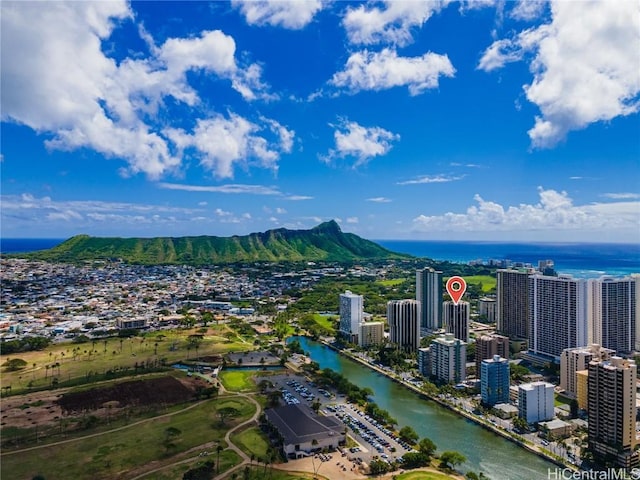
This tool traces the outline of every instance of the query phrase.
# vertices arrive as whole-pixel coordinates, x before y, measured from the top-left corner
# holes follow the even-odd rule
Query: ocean
[[[427,257],[437,260],[465,263],[480,259],[486,262],[491,259],[527,263],[537,266],[539,260],[554,260],[556,272],[572,275],[577,278],[588,278],[599,277],[603,275],[624,276],[640,272],[640,244],[565,243],[525,243],[438,241],[414,241],[376,240],[377,243],[392,251],[409,254],[420,257]]]
[[[634,273],[640,273],[640,244],[563,243],[525,243],[426,241],[384,240],[373,240],[377,243],[392,251],[409,254],[420,257],[428,257],[437,260],[465,263],[480,259],[486,262],[491,259],[537,264],[538,260],[554,260],[557,272],[565,274],[569,274],[579,278],[599,277],[603,275],[624,276]],[[21,253],[51,248],[61,243],[65,239],[31,239],[1,238],[0,243],[0,253]]]

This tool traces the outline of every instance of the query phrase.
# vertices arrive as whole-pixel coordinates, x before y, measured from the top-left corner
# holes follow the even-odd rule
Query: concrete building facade
[[[395,300],[387,302],[387,320],[390,330],[389,341],[408,351],[416,351],[420,345],[420,331],[419,306],[417,300],[406,299],[404,300]]]
[[[559,363],[562,350],[569,348],[583,347],[587,345],[588,336],[587,319],[587,285],[585,280],[577,279],[564,275],[558,277],[539,275],[532,275],[529,279],[529,352],[535,355],[547,357]]]
[[[461,301],[456,305],[454,302],[448,301],[443,302],[443,323],[446,332],[453,334],[455,338],[468,342],[469,335],[470,313],[470,306],[469,302]]]
[[[605,277],[598,279],[589,279],[588,284],[588,294],[589,336],[591,342],[599,344],[606,348],[614,350],[618,353],[628,354],[636,349],[637,337],[637,329],[640,323],[640,312],[637,308],[637,279],[632,277],[618,278]]]
[[[384,322],[365,322],[360,324],[358,341],[358,345],[365,348],[370,346],[384,344]]]
[[[581,347],[563,350],[560,359],[560,388],[565,391],[565,395],[572,398],[577,398],[578,390],[576,372],[587,370],[590,362],[607,360],[615,353],[613,350],[604,348],[597,344],[593,344],[587,347]]]
[[[339,301],[340,325],[340,332],[349,342],[358,343],[358,337],[360,324],[363,322],[363,296],[354,294],[348,290],[344,293],[340,294]]]
[[[529,423],[533,423],[551,420],[554,418],[554,385],[546,382],[539,381],[520,385],[518,388],[518,403],[519,417],[524,419]]]
[[[635,449],[637,443],[636,436],[636,388],[637,370],[635,362],[614,355],[610,360],[598,362],[593,360],[589,365],[588,384],[588,410],[589,414],[588,431],[588,442],[590,450],[596,459],[602,462],[612,462],[623,468],[629,468],[638,466],[638,453]]]
[[[485,316],[488,323],[495,323],[497,318],[496,311],[497,307],[496,298],[488,297],[483,297],[478,300],[478,312],[480,316]]]
[[[529,323],[528,318],[529,313],[528,304],[529,280],[530,270],[526,269],[514,270],[516,269],[500,269],[495,273],[497,274],[496,299],[496,312],[497,332],[513,339],[527,339]]]
[[[423,334],[435,331],[442,328],[443,273],[428,267],[417,271],[416,274],[416,299],[419,303],[420,307],[420,327]]]
[[[456,338],[450,333],[437,337],[430,345],[431,374],[437,381],[447,383],[459,383],[465,380],[466,376],[466,342]]]
[[[505,358],[509,358],[509,338],[506,336],[495,334],[483,335],[477,338],[476,339],[476,356],[475,360],[476,366],[476,377],[482,379],[481,366],[483,360],[492,358],[496,355]]]
[[[481,376],[481,397],[483,405],[491,407],[497,404],[509,402],[510,372],[509,363],[507,359],[495,354],[493,358],[483,360],[481,366],[482,375]]]

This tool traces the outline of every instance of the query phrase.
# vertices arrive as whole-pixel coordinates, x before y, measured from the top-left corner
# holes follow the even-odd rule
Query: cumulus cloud
[[[342,21],[343,26],[351,43],[369,45],[385,42],[403,46],[413,42],[412,29],[421,27],[433,14],[441,10],[447,2],[438,0],[428,1],[421,0],[415,1],[390,0],[378,5],[365,4],[348,9]]]
[[[173,151],[173,146],[153,120],[167,97],[194,108],[200,101],[197,91],[189,84],[188,73],[194,70],[227,81],[228,85],[249,101],[270,96],[261,78],[261,67],[256,64],[241,65],[236,59],[236,46],[233,38],[219,31],[207,31],[190,38],[170,38],[157,47],[148,33],[141,29],[140,34],[147,44],[149,53],[138,52],[117,62],[103,51],[102,45],[121,24],[134,21],[130,8],[125,1],[106,2],[53,2],[43,9],[41,4],[26,2],[2,2],[1,22],[4,43],[13,47],[4,51],[1,59],[2,103],[2,120],[24,124],[39,132],[53,135],[46,145],[50,148],[71,150],[87,147],[107,156],[125,160],[128,164],[127,174],[143,173],[154,179],[177,170],[182,160]]]
[[[603,197],[613,199],[640,199],[640,194],[638,193],[625,192],[623,193],[607,193],[600,195]]]
[[[512,3],[515,3],[509,14],[510,17],[516,19],[516,20],[529,21],[539,18],[545,11],[548,4],[548,0],[518,0]]]
[[[455,176],[445,175],[443,174],[433,175],[434,176],[427,175],[421,176],[414,179],[398,182],[396,183],[399,185],[425,184],[438,183],[444,183],[456,181],[463,179],[466,175]]]
[[[392,200],[388,198],[384,197],[374,197],[366,199],[366,201],[377,203],[390,203]]]
[[[574,205],[573,201],[566,192],[538,187],[539,202],[535,204],[523,204],[507,206],[487,200],[476,194],[474,198],[476,204],[469,207],[465,213],[448,212],[442,215],[421,215],[413,219],[413,230],[419,232],[490,232],[494,234],[498,232],[546,232],[546,234],[560,235],[564,232],[597,231],[622,232],[626,234],[637,234],[640,228],[640,202],[636,201],[603,203],[595,203],[584,205]]]
[[[248,24],[262,26],[266,25],[275,26],[279,26],[288,29],[296,30],[301,29],[311,22],[316,13],[321,10],[323,6],[321,0],[306,0],[302,1],[282,0],[232,0],[232,5],[236,8],[240,10]]]
[[[346,89],[351,93],[356,93],[364,90],[377,91],[389,89],[394,87],[407,86],[412,96],[422,94],[426,89],[438,88],[440,76],[453,77],[455,70],[448,57],[430,52],[418,57],[400,57],[394,49],[386,48],[379,52],[372,52],[365,50],[351,54],[346,63],[344,70],[335,73],[329,83],[333,86]]]
[[[335,149],[331,149],[327,155],[319,157],[328,164],[335,158],[356,157],[355,167],[362,165],[368,162],[372,157],[384,155],[389,152],[392,147],[392,142],[398,140],[400,136],[384,129],[380,127],[364,127],[355,122],[345,120],[338,125],[334,133],[335,145]]]
[[[255,134],[264,129],[238,115],[230,113],[227,119],[221,115],[215,115],[210,118],[198,120],[192,134],[190,134],[181,129],[166,129],[164,133],[171,139],[181,152],[186,149],[193,148],[200,159],[201,165],[206,169],[214,172],[220,178],[228,178],[233,177],[234,167],[238,165],[246,167],[251,164],[276,170],[280,153],[290,151],[292,143],[293,133],[274,121],[270,121],[269,126],[276,130],[277,138],[270,142],[265,137]]]
[[[482,55],[478,68],[488,71],[500,68],[506,63],[531,57],[530,68],[533,78],[532,82],[524,87],[527,99],[539,107],[541,114],[535,118],[535,124],[528,132],[533,148],[550,148],[565,139],[568,132],[585,128],[592,123],[610,120],[637,112],[640,106],[640,48],[640,5],[634,1],[623,0],[615,2],[601,1],[573,2],[551,1],[551,23],[521,32],[513,38],[496,40]]]

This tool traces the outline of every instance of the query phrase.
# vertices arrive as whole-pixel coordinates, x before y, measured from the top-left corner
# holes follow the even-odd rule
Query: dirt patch
[[[58,392],[54,393],[49,391],[45,392],[35,392],[30,394],[17,396],[13,397],[3,398],[1,411],[2,415],[1,428],[8,427],[28,428],[53,423],[63,416],[62,410],[56,402],[60,396]]]
[[[194,389],[175,378],[170,376],[145,380],[134,380],[80,392],[65,393],[57,402],[65,414],[87,411],[96,410],[110,404],[114,407],[122,407],[144,405],[170,405],[185,402],[193,399]]]

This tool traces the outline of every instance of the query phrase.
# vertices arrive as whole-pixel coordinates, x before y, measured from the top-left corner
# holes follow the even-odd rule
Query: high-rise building
[[[546,382],[538,381],[519,385],[518,390],[518,403],[519,417],[524,419],[529,423],[533,423],[550,420],[554,419],[554,385]]]
[[[581,347],[563,350],[560,359],[560,387],[565,391],[565,395],[572,398],[577,398],[578,390],[577,379],[576,372],[587,370],[588,366],[591,361],[601,361],[609,359],[616,351],[604,348],[597,344],[593,344],[587,347]]]
[[[418,302],[416,300],[407,299],[403,300],[395,300],[387,302],[387,320],[390,330],[389,341],[408,351],[415,351],[419,348],[420,342],[420,331]]]
[[[483,360],[493,358],[495,354],[505,358],[509,358],[509,339],[508,337],[496,334],[489,335],[483,335],[477,338],[476,339],[476,356],[475,360],[476,364],[476,376],[481,379],[481,365]]]
[[[384,343],[384,322],[365,322],[360,324],[360,328],[358,340],[359,347],[367,347]]]
[[[483,297],[478,300],[478,312],[481,318],[481,321],[485,321],[489,323],[495,323],[497,318],[496,311],[496,298],[490,297]]]
[[[635,449],[637,443],[636,438],[636,384],[637,372],[636,365],[633,361],[614,356],[610,360],[599,362],[593,361],[589,364],[588,385],[588,410],[589,414],[588,431],[588,440],[589,448],[597,460],[614,461],[618,466],[626,468],[638,466],[638,453]]]
[[[462,340],[468,343],[470,316],[470,303],[461,300],[458,304],[450,301],[443,302],[443,322],[446,332],[453,333],[454,337]]]
[[[418,348],[418,369],[421,375],[427,377],[431,376],[431,368],[430,351],[430,347],[424,348]]]
[[[538,275],[532,275],[529,279],[529,352],[539,356],[543,356],[558,361],[563,350],[569,348],[587,346],[587,289],[586,281],[582,279],[577,279],[564,275],[558,277]]]
[[[482,403],[486,406],[493,406],[499,403],[509,403],[510,371],[508,359],[495,355],[492,358],[483,360],[481,366],[481,395]]]
[[[624,278],[615,278],[606,277],[598,279],[592,279],[588,281],[588,293],[589,337],[592,342],[600,344],[604,347],[612,349],[619,353],[629,354],[636,348],[637,336],[636,330],[640,322],[640,312],[637,308],[637,282],[635,278],[628,277]]]
[[[519,270],[511,269],[501,269],[497,271],[497,300],[496,304],[497,328],[498,333],[505,335],[513,339],[528,339],[528,313],[529,315],[528,302],[530,269],[523,269]]]
[[[363,321],[363,296],[354,294],[348,290],[344,294],[340,294],[339,301],[340,325],[340,332],[349,342],[358,343],[358,337],[360,325]]]
[[[578,403],[578,408],[582,410],[588,410],[588,370],[581,370],[576,372],[576,399]]]
[[[435,331],[443,327],[442,326],[443,273],[432,268],[428,267],[417,271],[416,276],[416,299],[419,303],[420,307],[420,328],[423,333]]]
[[[447,333],[433,340],[430,346],[431,374],[438,381],[448,383],[459,383],[465,380],[466,376],[466,343],[459,339],[455,339],[452,333]]]

